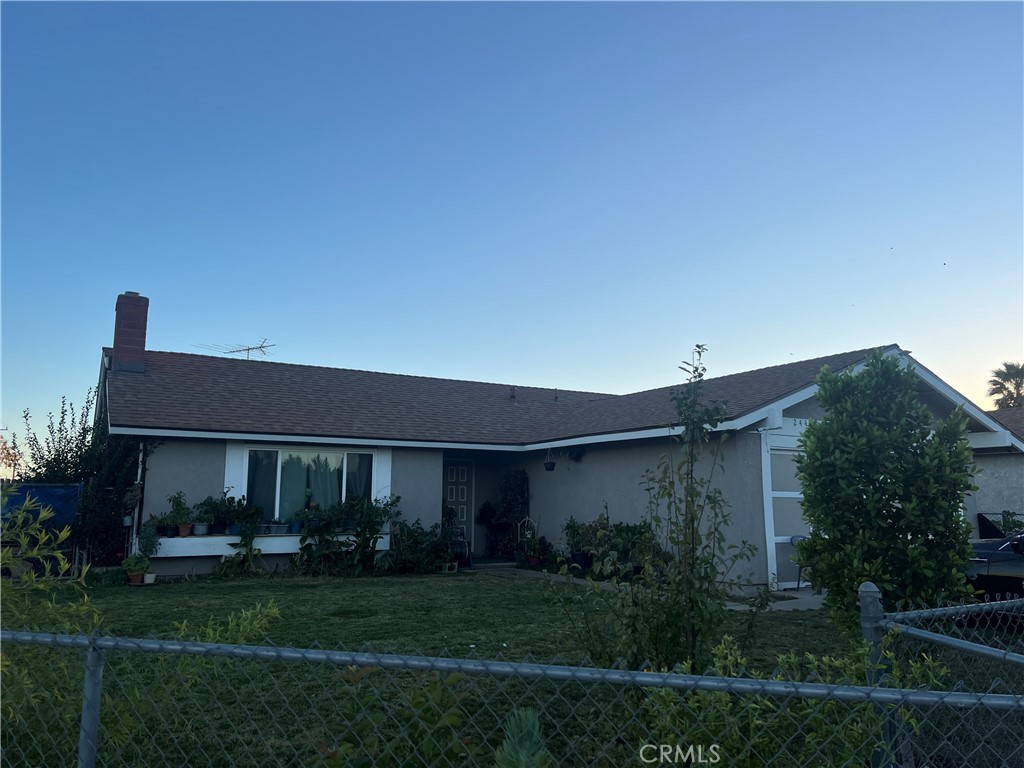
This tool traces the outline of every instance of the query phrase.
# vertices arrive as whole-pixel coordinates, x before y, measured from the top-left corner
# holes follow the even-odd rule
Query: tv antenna
[[[195,344],[193,346],[227,355],[245,353],[246,359],[250,359],[252,353],[258,353],[264,356],[269,356],[267,350],[271,347],[277,346],[274,344],[268,344],[268,339],[264,338],[258,344],[250,346],[241,344],[225,345]]]

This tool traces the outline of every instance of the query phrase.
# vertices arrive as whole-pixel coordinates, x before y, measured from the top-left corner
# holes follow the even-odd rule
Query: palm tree
[[[992,372],[993,376],[989,381],[989,396],[994,398],[996,407],[1000,409],[1019,407],[1024,406],[1024,364],[1007,362]]]

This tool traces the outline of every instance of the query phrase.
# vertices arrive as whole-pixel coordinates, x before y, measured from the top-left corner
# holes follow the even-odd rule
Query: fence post
[[[86,650],[85,663],[85,671],[78,751],[78,768],[95,768],[97,753],[104,658],[102,652],[93,644]]]
[[[873,582],[864,582],[858,588],[858,594],[861,618],[861,635],[870,643],[869,664],[867,675],[867,684],[873,686],[878,685],[881,677],[879,667],[881,656],[881,643],[883,635],[881,625],[884,615],[879,588]],[[885,768],[892,765],[891,759],[893,741],[892,724],[888,713],[881,705],[876,704],[875,709],[882,718],[883,728],[882,738],[888,749],[878,748],[873,751],[871,758],[871,768]]]
[[[871,582],[863,582],[858,589],[862,635],[869,643],[871,648],[869,659],[871,665],[868,671],[868,685],[877,685],[879,676],[877,668],[881,657],[881,641],[883,636],[881,622],[884,618],[881,600],[881,593],[878,587]]]

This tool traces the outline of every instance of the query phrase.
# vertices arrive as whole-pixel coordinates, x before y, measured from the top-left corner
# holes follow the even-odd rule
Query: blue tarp
[[[26,497],[30,497],[42,507],[51,507],[55,514],[49,522],[49,528],[61,529],[72,524],[76,514],[83,484],[64,485],[23,483],[12,487],[10,493],[5,495],[3,506],[3,513],[22,504]]]

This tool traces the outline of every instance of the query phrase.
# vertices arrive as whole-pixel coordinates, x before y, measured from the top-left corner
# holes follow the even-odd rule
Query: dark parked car
[[[984,593],[990,599],[1017,597],[1024,597],[1024,532],[1000,539],[991,539],[974,542],[973,547],[975,556],[968,565],[967,577],[971,584]]]

